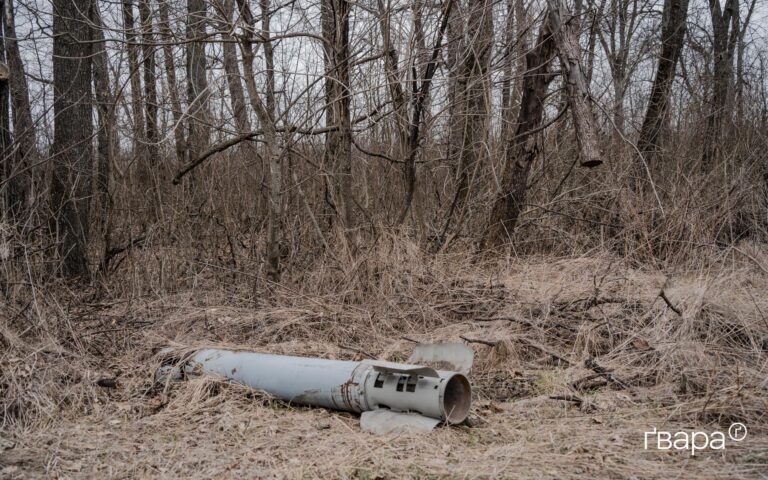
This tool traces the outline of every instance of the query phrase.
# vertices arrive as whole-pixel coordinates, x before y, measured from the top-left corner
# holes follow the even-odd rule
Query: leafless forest
[[[768,4],[754,0],[0,0],[0,467],[0,477],[471,478],[511,477],[762,478],[768,467]],[[377,437],[360,431],[354,415],[291,405],[216,379],[200,378],[158,389],[152,379],[161,347],[216,345],[327,358],[404,360],[414,342],[463,341],[475,350],[473,410],[468,423],[420,436]],[[749,437],[720,451],[661,451],[644,449],[642,433],[651,429],[716,431],[736,422],[747,425]]]

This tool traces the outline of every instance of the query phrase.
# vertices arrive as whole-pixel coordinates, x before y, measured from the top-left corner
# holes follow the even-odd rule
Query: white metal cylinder
[[[462,373],[439,371],[426,367],[375,361],[354,362],[214,349],[205,349],[194,354],[184,368],[188,374],[196,372],[222,375],[231,380],[268,393],[288,402],[355,412],[360,412],[385,408],[398,412],[417,412],[425,416],[441,419],[452,424],[464,422],[468,414],[471,401],[471,388],[468,380]]]

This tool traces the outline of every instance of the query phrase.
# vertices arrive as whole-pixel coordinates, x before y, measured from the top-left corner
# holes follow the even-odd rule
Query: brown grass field
[[[604,255],[489,259],[456,254],[429,255],[402,238],[386,237],[345,271],[329,270],[322,261],[287,286],[258,283],[243,268],[237,273],[204,268],[160,294],[150,285],[136,291],[52,284],[25,307],[50,322],[25,327],[36,332],[33,343],[18,321],[23,306],[0,312],[0,362],[3,421],[0,433],[0,478],[765,478],[768,473],[768,271],[768,251],[747,241],[685,269],[660,271]],[[415,341],[463,341],[477,352],[473,370],[474,404],[468,425],[440,428],[428,435],[375,436],[361,431],[356,415],[290,405],[214,378],[197,378],[161,389],[152,386],[160,346],[233,345],[258,351],[346,359],[379,358],[403,362]],[[726,431],[733,421],[747,425],[748,435],[742,442],[727,441],[724,450],[645,450],[643,433],[654,428],[671,432]],[[122,277],[113,285],[140,285],[157,251],[134,250]],[[584,361],[591,358],[611,374],[595,377]],[[118,379],[112,388],[97,386],[98,379]],[[678,315],[659,295],[662,289]]]

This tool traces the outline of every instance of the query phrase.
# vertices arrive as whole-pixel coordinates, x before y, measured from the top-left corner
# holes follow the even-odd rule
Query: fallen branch
[[[350,346],[340,345],[338,345],[339,348],[357,353],[366,357],[370,359],[377,359],[374,356],[360,349],[355,348]]]
[[[666,295],[664,289],[660,290],[659,296],[667,305],[670,309],[674,311],[677,315],[682,317],[682,311],[674,305],[671,301]]]
[[[571,384],[574,389],[578,391],[582,391],[599,388],[607,385],[607,381],[603,378],[602,374],[598,374],[596,373],[585,377],[575,381]],[[598,382],[591,382],[594,380],[599,378],[602,379]]]
[[[600,409],[595,403],[588,400],[585,400],[575,395],[565,394],[563,395],[553,395],[548,397],[553,400],[558,400],[570,402],[574,403],[580,410],[586,413],[593,412]]]
[[[100,269],[102,272],[106,272],[112,259],[118,255],[134,247],[141,246],[147,240],[147,235],[143,234],[135,238],[131,239],[125,243],[109,249],[105,252],[104,257],[101,263]]]
[[[573,395],[554,395],[549,397],[550,399],[557,400],[566,401],[574,403],[578,406],[580,406],[584,403],[583,399],[577,396]]]
[[[628,389],[629,385],[625,382],[615,377],[607,370],[601,366],[591,357],[590,357],[585,360],[585,366],[604,378],[611,383],[620,389]]]
[[[569,366],[573,366],[573,362],[554,352],[532,340],[522,337],[517,337],[515,338],[524,342],[530,346],[535,348],[546,354],[547,354],[555,358],[561,362]]]
[[[495,347],[498,343],[498,341],[492,341],[480,339],[473,339],[460,335],[460,338],[468,343],[473,343],[486,345],[491,347]]]

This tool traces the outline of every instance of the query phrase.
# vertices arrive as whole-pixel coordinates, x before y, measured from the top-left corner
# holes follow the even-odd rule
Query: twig
[[[244,133],[216,144],[212,146],[198,157],[184,166],[177,172],[172,181],[173,185],[178,185],[183,177],[213,155],[245,141],[251,140],[260,141],[256,139],[264,134],[264,130],[260,130]],[[330,126],[322,128],[310,129],[303,129],[293,126],[288,126],[284,127],[275,127],[276,133],[296,133],[304,135],[319,135],[338,130],[338,126]]]
[[[666,295],[665,290],[661,289],[659,295],[669,308],[673,310],[677,315],[682,317],[682,311],[674,305],[671,301]]]
[[[573,363],[562,356],[554,352],[532,340],[522,337],[516,337],[517,339],[522,341],[535,348],[553,357],[569,366],[573,366]]]
[[[625,382],[615,377],[607,370],[601,366],[591,357],[590,357],[585,360],[585,366],[604,378],[608,381],[613,384],[617,387],[621,389],[626,389],[630,386]]]
[[[587,389],[587,383],[598,378],[603,378],[602,374],[598,374],[596,373],[585,377],[575,381],[571,384],[574,389],[579,391],[583,391]],[[599,382],[590,383],[588,387],[592,389],[604,386],[608,384],[604,379]]]
[[[414,343],[419,344],[423,343],[419,341],[406,336],[401,336],[401,339]]]
[[[135,238],[131,239],[127,242],[118,246],[111,248],[105,252],[104,257],[101,263],[100,269],[102,272],[106,272],[112,259],[118,255],[134,247],[143,245],[147,238],[147,234],[143,234]]]
[[[577,406],[581,406],[583,403],[583,399],[577,396],[573,395],[554,395],[548,397],[551,398],[549,399],[566,401],[575,403]]]
[[[472,343],[483,344],[491,347],[495,347],[498,343],[498,341],[492,341],[480,339],[473,339],[460,335],[460,338],[468,343]]]
[[[362,350],[358,349],[354,347],[342,345],[338,345],[339,348],[357,353],[366,357],[370,359],[377,359],[374,356]]]

